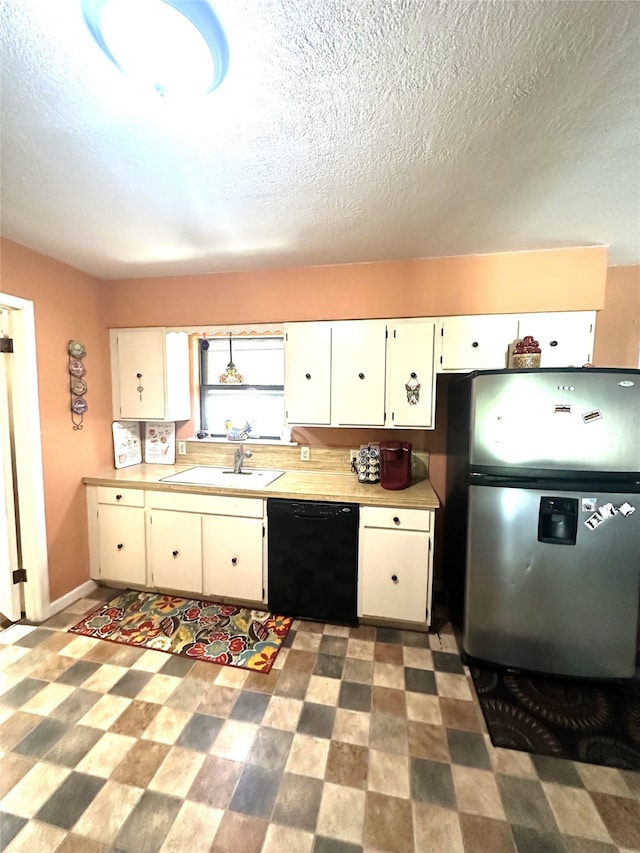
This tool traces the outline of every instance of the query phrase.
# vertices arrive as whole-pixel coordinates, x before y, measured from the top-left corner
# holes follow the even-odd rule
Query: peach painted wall
[[[51,601],[55,600],[89,579],[88,540],[83,478],[87,473],[112,467],[111,414],[108,331],[105,319],[105,297],[109,288],[94,277],[3,239],[0,245],[0,291],[34,302],[39,403],[40,407],[50,591]],[[71,420],[67,346],[70,339],[81,340],[88,350],[85,358],[88,412],[84,416],[83,430],[74,431]]]
[[[446,315],[451,314],[496,313],[600,309],[604,304],[607,256],[606,246],[519,253],[241,272],[193,276],[111,281],[108,323],[112,327],[274,322],[304,320]]]
[[[596,365],[604,367],[638,367],[640,354],[640,266],[611,267],[607,273],[607,283],[604,309],[598,314],[596,328],[596,337],[594,353],[594,361]]]

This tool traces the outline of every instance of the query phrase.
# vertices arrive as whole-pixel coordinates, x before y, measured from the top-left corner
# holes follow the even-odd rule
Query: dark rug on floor
[[[164,651],[191,659],[268,673],[293,622],[291,617],[206,600],[188,599],[170,595],[127,590],[119,594],[69,629],[73,633],[123,644]]]
[[[636,679],[626,683],[585,681],[532,674],[515,673],[470,662],[470,671],[491,739],[494,746],[628,770],[640,771],[640,680]]]

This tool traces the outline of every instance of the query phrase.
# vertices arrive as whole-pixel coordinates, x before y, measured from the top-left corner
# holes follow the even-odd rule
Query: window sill
[[[263,445],[290,446],[297,446],[298,442],[285,442],[278,439],[262,439],[258,437],[254,438],[249,437],[240,441],[231,441],[225,438],[211,437],[199,439],[198,438],[186,439],[187,443],[200,444],[222,444],[227,445],[240,444]]]

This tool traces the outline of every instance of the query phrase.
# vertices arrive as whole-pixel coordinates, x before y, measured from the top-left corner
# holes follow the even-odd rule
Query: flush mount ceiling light
[[[104,53],[123,73],[161,94],[205,94],[214,90],[224,79],[228,66],[228,47],[224,32],[212,8],[206,0],[82,0],[82,11],[89,30]]]

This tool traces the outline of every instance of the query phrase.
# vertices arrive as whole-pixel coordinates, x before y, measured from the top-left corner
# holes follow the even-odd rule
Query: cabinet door
[[[202,547],[201,518],[199,514],[154,509],[150,515],[149,532],[149,550],[150,581],[153,586],[163,589],[177,590],[200,594],[202,590]]]
[[[130,506],[102,505],[98,506],[98,546],[100,579],[105,579],[133,585],[141,584],[146,585],[145,531],[144,509]]]
[[[120,330],[115,335],[115,348],[114,359],[117,370],[116,385],[117,392],[114,401],[114,419],[153,420],[161,420],[165,418],[165,371],[164,332],[160,329],[133,330]]]
[[[285,406],[287,422],[293,424],[316,424],[329,425],[331,421],[331,323],[300,323],[285,325]]]
[[[255,601],[263,601],[263,524],[261,519],[226,516],[203,516],[203,588],[206,595],[241,599]]]
[[[432,320],[408,320],[391,323],[387,341],[387,420],[390,425],[395,427],[434,428],[434,405],[435,401],[434,388],[434,350],[436,322]]]
[[[332,351],[332,423],[337,426],[377,425],[384,426],[385,420],[386,321],[364,321],[339,322],[333,326]]]
[[[362,528],[360,541],[361,557],[361,615],[425,623],[427,619],[427,609],[428,589],[431,583],[430,570],[430,534],[423,531],[399,531],[371,528]]]
[[[595,312],[587,311],[585,312],[557,312],[520,315],[518,338],[531,335],[539,342],[541,350],[541,367],[555,367],[580,366],[592,361],[595,327]]]
[[[474,316],[444,317],[441,321],[441,351],[439,360],[438,371],[467,371],[485,369],[502,369],[507,367],[509,345],[518,337],[518,315],[478,315]]]

